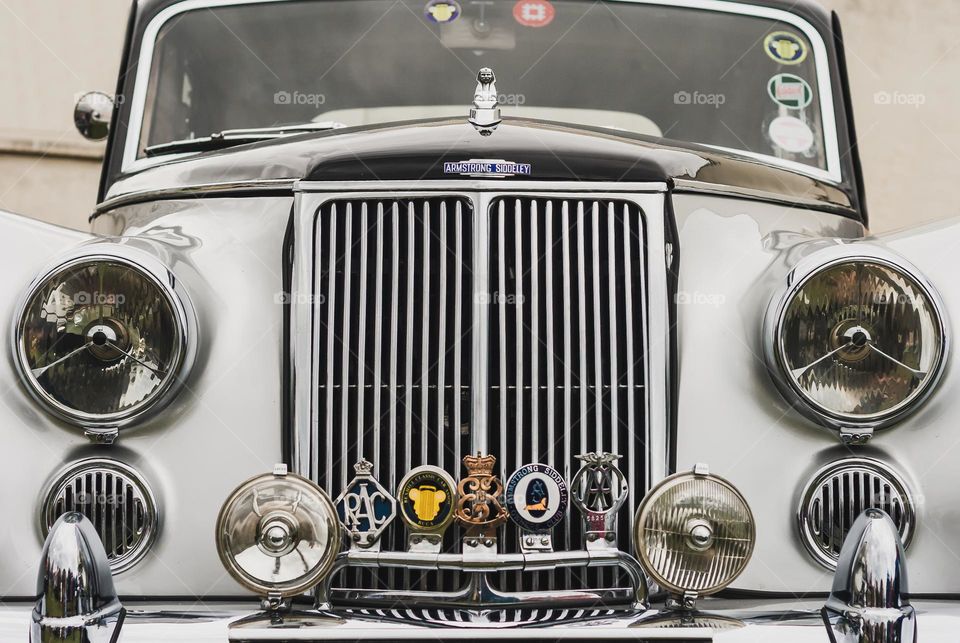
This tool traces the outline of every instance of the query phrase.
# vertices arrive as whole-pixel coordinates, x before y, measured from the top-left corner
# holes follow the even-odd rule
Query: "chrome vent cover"
[[[885,463],[871,458],[853,457],[832,462],[819,470],[804,489],[799,510],[799,526],[802,540],[810,553],[820,564],[835,570],[844,539],[858,516],[865,510],[871,508],[881,509],[890,515],[897,526],[905,548],[909,545],[916,527],[916,514],[912,496],[902,476]]]
[[[44,538],[58,518],[65,513],[75,511],[83,514],[92,522],[103,543],[112,571],[118,573],[127,570],[139,561],[151,546],[157,533],[158,519],[157,503],[151,490],[141,475],[128,465],[112,459],[102,458],[89,458],[69,464],[55,478],[44,497],[41,513],[41,528]]]

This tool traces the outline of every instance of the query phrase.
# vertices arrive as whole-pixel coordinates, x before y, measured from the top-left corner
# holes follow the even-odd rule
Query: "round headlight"
[[[193,314],[185,295],[177,290],[174,276],[151,256],[123,248],[112,247],[100,254],[96,246],[86,249],[87,254],[68,260],[40,277],[31,286],[19,310],[14,332],[15,352],[19,369],[32,394],[57,416],[87,428],[116,428],[130,423],[173,391],[191,361]]]
[[[880,252],[870,248],[861,256],[849,256],[849,250],[840,249],[847,254],[832,258],[824,253],[813,256],[792,272],[791,285],[768,319],[774,374],[785,383],[788,396],[798,397],[817,420],[835,428],[854,426],[881,427],[909,411],[928,393],[940,374],[946,347],[942,307],[933,289],[902,261],[882,256]]]
[[[275,473],[258,476],[245,482],[232,493],[223,506],[218,518],[216,530],[218,553],[225,568],[240,584],[261,595],[277,594],[285,598],[299,594],[315,586],[329,574],[341,546],[342,534],[335,507],[326,493],[311,481],[296,475],[286,473],[286,468],[280,464]]]
[[[755,525],[751,511],[742,495],[726,480],[708,473],[705,465],[697,465],[693,471],[673,475],[665,479],[649,492],[638,509],[634,529],[634,546],[644,568],[661,587],[678,596],[691,593],[702,596],[717,592],[735,580],[745,568],[752,554],[755,541]]]

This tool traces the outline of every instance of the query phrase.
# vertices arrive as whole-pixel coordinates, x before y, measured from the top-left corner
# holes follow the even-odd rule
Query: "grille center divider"
[[[631,496],[617,520],[621,549],[588,552],[578,511],[570,508],[552,535],[556,553],[521,553],[518,528],[510,523],[500,528],[494,549],[473,557],[461,543],[463,529],[450,528],[439,554],[407,553],[402,522],[391,523],[381,539],[382,552],[352,551],[343,555],[319,598],[340,604],[373,605],[434,601],[445,606],[581,603],[638,603],[635,589],[646,584],[630,550],[632,510],[646,490],[648,432],[645,369],[646,228],[640,206],[627,199],[513,196],[495,198],[479,213],[476,200],[461,196],[337,198],[321,205],[315,229],[314,327],[315,392],[311,463],[315,481],[336,498],[353,477],[352,465],[363,457],[374,462],[374,475],[391,493],[411,467],[436,465],[459,479],[463,456],[479,451],[497,456],[496,474],[503,480],[523,464],[542,463],[556,468],[570,485],[579,453],[616,451]]]

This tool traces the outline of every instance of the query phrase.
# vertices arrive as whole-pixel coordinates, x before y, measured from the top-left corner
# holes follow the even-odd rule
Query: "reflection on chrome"
[[[885,512],[877,509],[868,509],[859,516],[844,543],[831,593],[823,609],[823,617],[834,643],[910,643],[916,639],[916,618],[914,608],[910,605],[904,549],[895,524]]]
[[[43,549],[37,587],[38,599],[32,614],[30,633],[30,643],[68,641],[82,643],[97,641],[114,642],[124,619],[125,611],[117,596],[105,550],[91,522],[81,514],[72,512],[62,515],[51,529]]]

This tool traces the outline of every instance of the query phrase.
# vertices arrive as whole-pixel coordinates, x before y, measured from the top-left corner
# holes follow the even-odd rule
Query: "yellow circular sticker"
[[[778,31],[768,35],[764,42],[764,48],[768,56],[780,64],[789,65],[799,65],[807,59],[808,49],[804,41],[798,36],[790,32]]]

